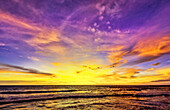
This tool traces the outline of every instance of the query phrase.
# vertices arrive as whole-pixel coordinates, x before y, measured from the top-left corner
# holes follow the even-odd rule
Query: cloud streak
[[[152,82],[161,82],[170,81],[170,79],[161,79],[163,80],[159,80],[151,81]]]
[[[9,72],[13,73],[11,72],[18,73],[16,72],[21,73],[33,74],[38,75],[45,75],[50,76],[54,74],[51,73],[41,72],[35,69],[31,69],[19,66],[17,66],[6,64],[0,64],[0,72],[1,70],[3,74],[3,71],[5,74],[5,71],[11,73]]]
[[[12,15],[5,13],[4,13],[0,11],[0,21],[10,24],[12,24],[12,25],[27,29],[34,30],[38,31],[42,29],[35,26],[30,25],[30,23],[23,22],[23,21],[18,19],[18,18],[12,16]]]

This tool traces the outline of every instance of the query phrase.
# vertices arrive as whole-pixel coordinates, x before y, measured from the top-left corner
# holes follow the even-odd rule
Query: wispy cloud
[[[23,28],[27,29],[36,30],[38,31],[42,29],[40,28],[29,24],[32,24],[30,23],[24,22],[23,17],[22,20],[18,19],[18,18],[13,16],[8,13],[3,13],[1,10],[0,12],[0,21],[7,23],[11,25],[17,26]]]

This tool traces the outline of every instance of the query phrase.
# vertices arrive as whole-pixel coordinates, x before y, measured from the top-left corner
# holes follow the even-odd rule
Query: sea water
[[[95,86],[81,85],[46,85],[34,86],[28,85],[30,86],[0,86],[0,109],[3,110],[127,110],[149,110],[147,109],[154,110],[166,110],[170,109],[170,86],[166,85],[167,86],[154,85],[156,86],[127,86],[99,85]]]

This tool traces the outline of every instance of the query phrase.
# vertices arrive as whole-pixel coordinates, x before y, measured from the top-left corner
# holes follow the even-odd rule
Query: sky
[[[170,85],[170,0],[0,0],[0,85],[165,85]]]

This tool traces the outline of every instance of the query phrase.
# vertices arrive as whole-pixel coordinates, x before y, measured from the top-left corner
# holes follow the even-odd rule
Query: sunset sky
[[[118,85],[123,85],[170,84],[170,0],[0,0],[0,85],[47,85]]]

